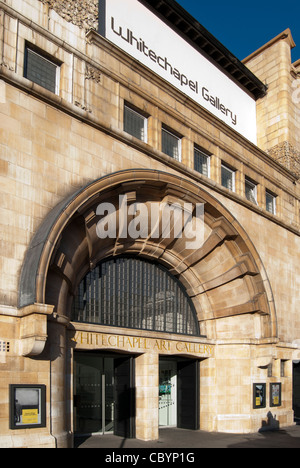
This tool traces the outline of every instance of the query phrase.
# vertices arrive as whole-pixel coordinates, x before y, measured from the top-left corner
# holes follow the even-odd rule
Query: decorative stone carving
[[[23,308],[20,329],[20,340],[21,344],[20,349],[20,354],[23,356],[37,356],[43,352],[47,339],[47,316],[53,313],[54,307],[43,304],[33,304],[33,305]]]
[[[67,21],[83,29],[98,29],[98,0],[82,0],[78,1],[72,0],[39,0],[43,2],[42,3],[47,5],[51,8],[63,18]]]

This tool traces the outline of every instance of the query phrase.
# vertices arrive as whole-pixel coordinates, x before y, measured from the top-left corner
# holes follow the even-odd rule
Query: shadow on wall
[[[258,432],[273,431],[279,430],[280,426],[280,424],[278,420],[276,419],[276,415],[273,415],[271,411],[270,410],[267,414],[267,421],[263,420],[262,423],[262,427],[260,428]]]

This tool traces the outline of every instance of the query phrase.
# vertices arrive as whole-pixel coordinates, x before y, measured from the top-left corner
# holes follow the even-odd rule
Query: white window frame
[[[223,187],[233,192],[237,191],[236,190],[236,171],[228,166],[224,163],[222,163],[221,166],[221,183],[222,187]],[[231,189],[223,185],[222,180],[222,171],[223,169],[227,171],[227,172],[231,174],[232,182],[232,187]]]
[[[172,132],[172,131],[163,126],[162,129],[162,152],[173,158],[175,160],[181,162],[182,158],[182,137],[175,133],[177,132]],[[173,138],[177,140],[178,144],[177,149],[178,147],[178,158],[176,158],[168,153],[164,151],[163,146],[163,134],[165,133],[171,135]]]
[[[247,200],[257,205],[258,205],[257,196],[257,184],[255,183],[247,177],[245,177],[245,195]],[[246,190],[246,185],[247,185],[251,188],[252,192],[252,195],[253,199],[247,197]]]
[[[208,154],[204,151],[199,148],[195,145],[194,148],[194,170],[195,170],[206,177],[210,178],[211,166],[211,155]],[[207,160],[207,175],[199,171],[195,168],[195,157],[196,153],[200,154],[200,155],[205,157]]]
[[[265,195],[266,201],[266,210],[271,214],[276,215],[277,209],[277,196],[273,193],[270,191],[266,189]],[[271,212],[268,208],[267,198],[268,196],[271,198],[272,204],[272,209]]]
[[[135,138],[138,138],[139,140],[144,142],[147,143],[148,139],[148,117],[144,114],[143,113],[136,110],[132,107],[126,103],[124,103],[124,120],[123,125],[124,131],[125,131]],[[134,114],[140,118],[141,118],[144,124],[144,134],[143,138],[139,138],[134,135],[131,133],[125,130],[125,111],[127,110],[133,114]]]

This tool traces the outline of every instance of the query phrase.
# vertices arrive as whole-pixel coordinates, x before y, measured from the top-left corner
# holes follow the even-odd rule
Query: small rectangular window
[[[205,176],[208,177],[210,176],[210,156],[206,154],[202,151],[199,149],[195,147],[194,150],[194,169]]]
[[[247,178],[245,178],[245,195],[247,199],[248,200],[253,203],[257,205],[257,185],[253,182]]]
[[[267,370],[267,375],[268,377],[272,377],[273,373],[273,367],[272,363],[268,365]]]
[[[266,190],[266,210],[270,213],[275,215],[276,213],[276,195],[275,195],[270,192]]]
[[[26,48],[25,59],[24,76],[28,79],[48,90],[54,93],[59,94],[59,74],[60,68],[58,64],[53,62],[49,59],[32,49],[28,47]]]
[[[181,161],[181,138],[175,134],[171,132],[165,128],[163,128],[162,131],[162,152],[163,152],[178,161]]]
[[[137,138],[142,141],[147,142],[147,121],[148,121],[147,117],[125,104],[124,109],[124,131]]]
[[[222,186],[232,191],[235,191],[235,171],[223,164],[222,163],[221,170],[221,180]]]
[[[280,373],[281,377],[286,377],[286,362],[288,361],[284,360],[281,360],[280,365]]]

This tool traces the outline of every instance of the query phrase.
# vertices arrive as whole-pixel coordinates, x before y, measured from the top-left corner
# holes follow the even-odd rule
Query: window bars
[[[170,275],[167,270],[159,265],[138,259],[132,258],[117,258],[100,263],[96,268],[87,274],[80,284],[74,301],[72,313],[72,320],[81,322],[120,327],[199,336],[199,326],[194,306],[183,287],[176,278]]]

